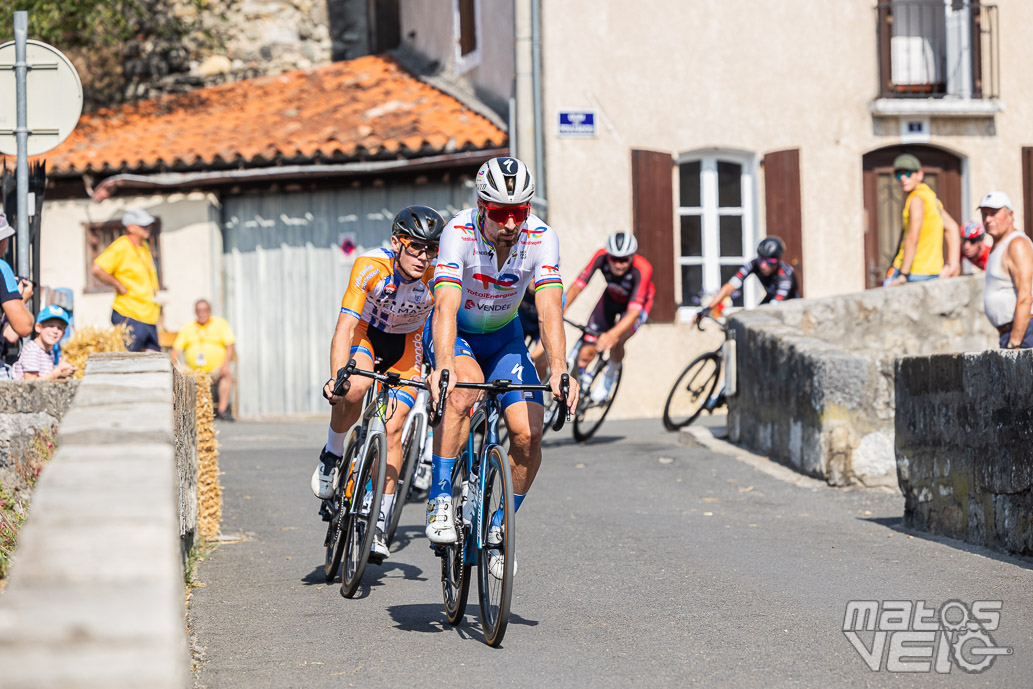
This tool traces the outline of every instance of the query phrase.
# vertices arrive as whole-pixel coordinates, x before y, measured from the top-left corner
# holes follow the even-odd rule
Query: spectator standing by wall
[[[114,288],[116,293],[110,321],[116,325],[124,323],[128,325],[131,335],[128,351],[160,351],[157,328],[161,308],[154,299],[159,286],[155,264],[149,248],[148,241],[155,218],[143,209],[136,208],[126,211],[122,220],[126,233],[113,242],[94,262],[92,273],[102,282]]]
[[[1009,349],[1033,347],[1033,328],[1030,323],[1033,310],[1033,242],[1014,226],[1014,217],[1011,200],[1003,191],[993,191],[983,197],[979,205],[983,223],[994,242],[986,267],[986,285],[984,293],[984,306],[987,317],[1000,334],[1000,347]]]
[[[210,303],[202,298],[195,303],[196,320],[184,326],[179,332],[173,344],[172,359],[178,363],[184,356],[186,365],[193,369],[202,371],[217,377],[218,403],[216,418],[232,421],[232,416],[228,409],[232,391],[233,380],[230,366],[235,350],[235,336],[229,324],[225,319],[212,316]]]
[[[903,154],[894,159],[894,174],[907,195],[903,212],[903,226],[900,246],[883,286],[893,286],[960,274],[960,245],[958,224],[943,208],[935,193],[924,181],[924,175],[919,159],[911,154]],[[944,261],[942,246],[945,239],[948,246],[948,261]]]

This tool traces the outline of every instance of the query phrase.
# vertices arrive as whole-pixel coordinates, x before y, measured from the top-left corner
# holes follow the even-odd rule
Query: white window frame
[[[483,37],[482,32],[482,11],[481,0],[474,0],[474,30],[477,47],[471,52],[464,56],[461,52],[461,32],[460,9],[460,0],[453,0],[452,4],[453,8],[454,67],[454,71],[458,75],[468,71],[481,64],[482,44]]]
[[[705,295],[715,295],[722,285],[720,270],[722,266],[736,263],[740,266],[753,258],[758,234],[756,219],[756,185],[758,162],[756,155],[739,151],[711,149],[683,154],[677,158],[677,165],[700,161],[701,193],[701,207],[677,206],[676,284],[677,294],[681,298],[681,267],[687,265],[701,265],[703,269],[703,290]],[[718,200],[717,165],[719,161],[741,165],[741,192],[742,206],[719,208]],[[721,216],[737,215],[742,217],[744,256],[720,256],[719,242],[720,238],[719,220]],[[680,237],[681,216],[701,215],[702,239],[702,257],[681,256]],[[743,287],[743,298],[745,309],[757,306],[761,299],[760,289],[755,280],[747,280]],[[678,310],[678,321],[683,322],[691,321],[697,310],[697,306],[680,304]],[[679,204],[681,195],[678,189]]]

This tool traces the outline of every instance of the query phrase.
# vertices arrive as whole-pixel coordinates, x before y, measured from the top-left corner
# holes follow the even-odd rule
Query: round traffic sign
[[[66,139],[76,126],[83,107],[83,91],[81,81],[74,67],[67,57],[55,48],[45,43],[31,39],[26,41],[26,62],[28,66],[26,80],[27,127],[29,132],[27,156],[39,155],[53,149]],[[0,45],[0,106],[0,152],[10,155],[17,155],[16,127],[17,123],[16,74],[15,70],[16,50],[15,42],[11,41]]]

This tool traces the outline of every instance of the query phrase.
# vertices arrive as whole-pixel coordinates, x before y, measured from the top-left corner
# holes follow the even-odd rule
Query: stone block
[[[59,433],[59,444],[108,444],[154,442],[174,443],[172,406],[169,402],[161,403],[127,403],[85,407],[73,406],[62,421]]]
[[[129,375],[143,373],[170,373],[172,366],[171,361],[167,354],[151,353],[103,353],[91,355],[87,361],[86,374],[98,374],[109,373],[121,375]]]

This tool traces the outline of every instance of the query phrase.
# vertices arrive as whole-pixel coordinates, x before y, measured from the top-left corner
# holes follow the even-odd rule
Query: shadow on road
[[[439,633],[452,630],[463,639],[474,639],[482,636],[476,603],[472,601],[467,607],[467,612],[460,624],[453,626],[447,622],[442,604],[414,604],[390,606],[387,609],[397,629],[425,633]],[[511,612],[509,620],[510,625],[538,626],[539,622],[535,620],[529,620]]]
[[[626,436],[620,435],[605,435],[601,436],[594,436],[585,443],[581,443],[580,445],[599,445],[614,443],[625,439]],[[548,435],[542,444],[544,448],[575,445],[579,445],[572,437],[561,438],[551,438]]]
[[[1017,566],[1029,570],[1033,570],[1033,559],[1014,555],[944,536],[907,528],[902,517],[859,517],[860,520],[879,525],[908,536],[948,546],[963,551]]]

